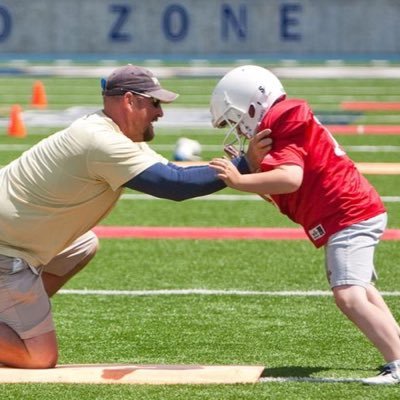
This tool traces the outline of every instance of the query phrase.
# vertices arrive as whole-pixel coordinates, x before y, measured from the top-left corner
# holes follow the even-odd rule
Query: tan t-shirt
[[[166,164],[167,160],[155,152],[145,143],[134,143],[124,135],[112,120],[99,111],[75,121],[70,127],[46,138],[22,154],[19,158],[0,170],[0,254],[24,259],[33,266],[45,264],[77,238],[92,228],[111,211],[122,192],[121,185],[159,161]]]

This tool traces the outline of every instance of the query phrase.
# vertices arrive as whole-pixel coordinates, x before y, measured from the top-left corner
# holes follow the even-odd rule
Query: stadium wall
[[[318,54],[352,56],[369,54],[400,55],[400,1],[394,0],[208,0],[29,0],[0,0],[0,54],[14,53],[25,54],[101,54],[116,55],[120,54],[175,55],[207,56],[211,54],[223,56],[236,54],[267,55],[314,55]]]

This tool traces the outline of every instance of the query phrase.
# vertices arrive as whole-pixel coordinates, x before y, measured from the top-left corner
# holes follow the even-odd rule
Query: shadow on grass
[[[264,377],[294,377],[292,376],[301,377],[310,377],[314,374],[319,372],[326,371],[330,370],[330,368],[318,367],[312,367],[290,366],[283,366],[285,367],[265,368],[261,376]]]
[[[314,367],[294,366],[283,366],[281,367],[269,368],[265,368],[261,376],[262,377],[301,377],[299,378],[307,377],[305,378],[311,377],[315,374],[325,371],[331,371],[336,368],[322,367],[317,367],[319,366]],[[354,371],[358,371],[365,370],[359,368],[355,369],[343,368],[341,367],[337,369],[343,370]],[[366,371],[370,371],[370,368],[367,368]]]

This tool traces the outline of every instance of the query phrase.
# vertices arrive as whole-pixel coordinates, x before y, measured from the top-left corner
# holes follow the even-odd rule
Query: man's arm
[[[124,184],[123,186],[157,197],[176,201],[180,201],[213,193],[226,187],[225,183],[217,177],[216,171],[207,165],[203,166],[181,167],[171,163],[166,164],[157,163],[147,169]],[[232,155],[233,159],[231,160],[241,174],[247,174],[257,170],[262,159],[270,150],[272,141],[268,136],[272,132],[268,129],[258,133],[252,138],[245,156],[240,157]]]
[[[180,201],[213,193],[226,187],[225,183],[217,177],[215,170],[208,166],[180,167],[171,163],[166,164],[156,163],[124,184],[123,186],[151,195],[157,197],[176,201]],[[239,157],[231,160],[241,173],[245,174],[250,172],[246,161],[244,157]]]

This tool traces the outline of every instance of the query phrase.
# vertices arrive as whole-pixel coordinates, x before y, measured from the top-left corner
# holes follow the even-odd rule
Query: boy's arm
[[[217,176],[223,180],[228,186],[238,190],[248,192],[260,194],[282,194],[296,192],[302,184],[303,176],[303,170],[300,166],[292,164],[283,164],[270,171],[244,175],[240,174],[234,166],[228,160],[220,159],[213,159],[210,164],[217,172]]]

